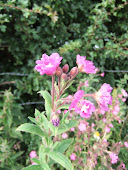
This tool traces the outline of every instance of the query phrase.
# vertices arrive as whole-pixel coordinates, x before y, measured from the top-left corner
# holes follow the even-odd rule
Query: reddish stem
[[[83,97],[93,97],[94,94],[84,94]]]
[[[52,79],[52,110],[54,110],[54,90],[55,92],[54,88],[55,76],[53,74]]]
[[[60,91],[60,77],[58,77],[58,83],[59,93]]]

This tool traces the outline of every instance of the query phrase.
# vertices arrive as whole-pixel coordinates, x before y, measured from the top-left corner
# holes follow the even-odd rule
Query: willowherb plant
[[[69,170],[76,169],[92,169],[96,167],[103,166],[112,169],[112,164],[116,164],[119,160],[118,155],[121,147],[128,147],[128,143],[126,142],[123,144],[120,142],[110,144],[107,140],[111,134],[111,129],[115,127],[113,127],[112,121],[117,120],[120,124],[121,120],[118,114],[120,108],[120,104],[119,99],[125,101],[128,95],[127,92],[122,89],[122,94],[118,95],[113,99],[111,95],[112,88],[108,83],[104,83],[99,90],[94,93],[87,94],[81,87],[89,88],[89,80],[86,80],[85,83],[80,82],[77,91],[74,95],[65,96],[65,90],[71,86],[76,76],[81,73],[91,74],[95,74],[100,70],[94,67],[93,62],[86,60],[86,57],[78,55],[76,59],[77,67],[73,67],[69,72],[69,68],[68,64],[64,65],[61,69],[60,65],[62,58],[58,53],[54,53],[49,56],[43,53],[41,60],[37,60],[35,68],[41,75],[46,74],[52,77],[52,89],[50,94],[46,91],[41,91],[39,92],[45,100],[45,111],[41,112],[41,113],[37,110],[35,110],[35,118],[29,117],[29,119],[35,124],[27,123],[23,124],[16,129],[19,131],[23,131],[35,134],[41,136],[42,142],[40,145],[38,157],[35,151],[30,152],[30,156],[32,165],[23,169],[42,170],[46,169],[46,170],[54,168],[54,163],[57,163]],[[118,168],[125,168],[125,166],[122,161]],[[105,73],[101,73],[100,76],[103,77]],[[57,76],[57,81],[55,81],[55,76]],[[67,158],[70,157],[70,160]]]

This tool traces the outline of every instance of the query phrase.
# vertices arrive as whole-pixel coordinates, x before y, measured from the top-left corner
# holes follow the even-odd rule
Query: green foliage
[[[42,131],[44,130],[41,130],[38,126],[28,123],[26,123],[21,125],[15,130],[18,131],[23,131],[34,134],[41,136],[48,136]]]
[[[68,170],[71,170],[69,169],[73,170],[73,168],[71,162],[62,154],[58,152],[56,152],[50,151],[48,154],[48,156],[56,162],[63,166],[64,167]]]
[[[18,169],[22,167],[18,162],[16,162],[21,156],[21,155],[25,152],[20,150],[20,141],[24,140],[23,139],[21,132],[15,132],[16,128],[20,123],[25,121],[21,112],[22,107],[15,102],[15,99],[12,93],[11,94],[11,90],[7,90],[0,96],[2,99],[0,103],[0,136],[1,134],[0,141],[0,158],[1,162],[0,167],[3,168],[4,166],[13,168],[14,166]]]

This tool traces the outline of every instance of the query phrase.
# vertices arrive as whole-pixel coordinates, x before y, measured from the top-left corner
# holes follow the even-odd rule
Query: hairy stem
[[[53,74],[52,79],[52,109],[54,112],[54,90],[55,92],[54,88],[55,76]]]

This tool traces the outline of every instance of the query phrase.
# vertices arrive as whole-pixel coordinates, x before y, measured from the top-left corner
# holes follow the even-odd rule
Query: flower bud
[[[64,73],[62,73],[61,78],[62,79],[66,81],[67,79],[67,75]]]
[[[55,127],[57,126],[57,128],[60,122],[59,117],[56,115],[54,115],[52,119],[52,122]]]
[[[63,71],[63,73],[67,73],[69,71],[69,67],[68,64],[65,64],[62,69]]]
[[[104,72],[99,75],[102,77],[104,77],[105,73]]]
[[[59,78],[62,74],[62,71],[61,67],[58,67],[56,71],[56,74]]]
[[[72,76],[75,76],[78,72],[78,68],[77,67],[73,67],[70,72],[71,77]]]

